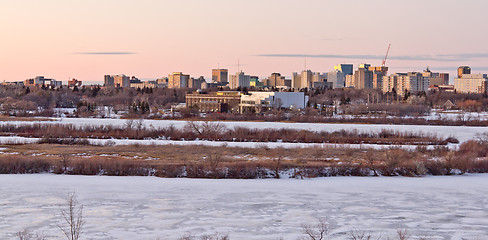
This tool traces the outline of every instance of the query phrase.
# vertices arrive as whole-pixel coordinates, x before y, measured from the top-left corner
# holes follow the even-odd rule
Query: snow
[[[359,132],[379,132],[385,129],[394,131],[420,133],[431,134],[442,138],[453,137],[457,138],[461,143],[470,140],[477,139],[479,134],[488,134],[488,127],[450,126],[406,125],[364,124],[335,124],[313,123],[296,123],[274,122],[241,122],[226,121],[222,122],[215,122],[223,125],[228,128],[242,127],[263,129],[267,128],[282,129],[280,128],[300,129],[314,131],[325,131],[356,130]],[[226,145],[230,147],[262,147],[275,148],[280,147],[284,148],[343,147],[345,146],[353,148],[388,148],[393,147],[407,149],[415,149],[416,145],[404,145],[400,146],[368,144],[328,144],[306,143],[263,142],[238,142],[204,141],[200,140],[192,141],[179,141],[158,139],[148,140],[106,139],[89,139],[93,143],[102,145],[106,144],[125,145],[131,144],[152,145],[192,145],[219,146]],[[0,124],[17,124],[22,125],[39,123],[44,124],[70,124],[80,126],[93,126],[102,125],[125,126],[127,120],[123,119],[78,118],[51,118],[55,121],[12,121],[0,122]],[[187,125],[187,121],[169,120],[142,120],[142,124],[146,127],[152,127],[156,128],[172,126],[176,128],[182,128]],[[38,139],[15,137],[0,137],[0,143],[32,143],[37,141]],[[460,144],[449,144],[448,147],[453,148],[457,148]],[[133,126],[137,124],[140,120],[134,120]],[[429,146],[430,149],[435,146]]]
[[[488,174],[415,178],[388,177],[341,177],[298,180],[293,179],[228,180],[180,179],[165,179],[153,177],[119,177],[37,174],[33,175],[0,175],[0,239],[16,239],[13,234],[26,228],[44,234],[50,239],[61,239],[61,233],[56,224],[60,221],[59,211],[68,193],[76,192],[79,201],[84,205],[85,225],[83,239],[176,239],[188,232],[198,235],[216,233],[229,233],[231,239],[295,239],[301,235],[300,225],[316,223],[318,218],[327,217],[332,225],[331,239],[349,239],[350,231],[356,229],[370,232],[375,236],[392,237],[397,228],[406,227],[412,236],[425,236],[429,239],[484,239],[488,234],[488,189],[486,185]]]
[[[87,139],[91,144],[103,146],[122,145],[175,145],[186,146],[191,145],[214,146],[239,147],[242,148],[345,148],[343,147],[358,149],[365,149],[369,148],[380,149],[385,149],[396,148],[410,150],[416,149],[418,145],[393,145],[371,144],[344,144],[322,143],[297,143],[275,142],[238,142],[216,141],[199,140],[187,141],[166,140],[160,139],[139,140],[131,139]],[[15,136],[4,136],[0,138],[0,144],[28,144],[37,143],[41,138],[30,138]],[[452,149],[457,148],[457,144],[450,144],[446,146]],[[426,149],[432,149],[437,146],[432,145],[428,145]]]
[[[367,124],[338,124],[316,123],[298,123],[276,122],[240,122],[228,121],[220,122],[218,121],[214,123],[219,123],[228,128],[242,127],[263,129],[267,128],[282,129],[280,128],[301,129],[315,131],[330,131],[351,130],[355,129],[361,132],[378,132],[384,129],[404,132],[423,133],[433,134],[440,137],[445,138],[453,136],[461,142],[469,140],[476,139],[476,134],[488,133],[488,127],[451,126],[408,125]],[[32,124],[36,123],[49,124],[71,124],[80,126],[91,125],[93,126],[102,125],[125,126],[127,120],[123,119],[78,118],[53,118],[54,121],[10,121],[0,122],[0,124]],[[187,125],[187,121],[169,120],[142,120],[143,126],[156,128],[173,126],[176,128],[182,128]],[[134,120],[135,124],[140,120]]]

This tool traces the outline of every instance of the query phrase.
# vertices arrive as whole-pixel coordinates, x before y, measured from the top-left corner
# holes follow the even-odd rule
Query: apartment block
[[[189,86],[190,75],[186,75],[181,72],[175,72],[172,74],[168,75],[168,88],[188,88]]]
[[[230,89],[235,89],[239,87],[244,87],[248,88],[251,86],[250,83],[251,76],[249,75],[244,74],[242,71],[235,74],[236,75],[231,75],[230,78],[229,85]]]
[[[423,77],[421,73],[413,72],[407,73],[401,73],[393,74],[389,76],[384,76],[382,83],[382,91],[386,93],[387,92],[391,92],[395,91],[399,95],[404,95],[408,92],[412,94],[415,94],[419,92],[427,92],[429,88],[429,79],[424,77]]]
[[[316,72],[312,72],[311,70],[304,70],[299,74],[295,72],[293,73],[292,78],[292,87],[297,89],[306,88],[313,88],[314,82],[325,82],[327,79],[327,75]],[[315,84],[316,85],[321,85],[319,84]]]
[[[427,69],[423,71],[422,75],[425,77],[429,79],[429,85],[434,85],[438,86],[443,85],[449,85],[449,73],[444,73],[432,72],[428,67]]]
[[[487,74],[462,74],[461,78],[455,78],[454,81],[454,87],[456,91],[456,92],[463,93],[487,93],[487,90],[488,78]]]

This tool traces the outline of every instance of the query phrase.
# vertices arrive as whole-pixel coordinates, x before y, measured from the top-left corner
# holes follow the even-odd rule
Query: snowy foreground
[[[38,174],[33,175],[0,175],[0,239],[15,239],[13,234],[26,228],[41,233],[51,239],[61,239],[61,232],[56,226],[60,219],[59,212],[65,196],[70,192],[76,192],[79,200],[84,206],[86,223],[83,239],[176,239],[188,232],[197,235],[216,233],[228,233],[231,239],[297,239],[301,234],[300,225],[316,223],[318,217],[328,217],[333,227],[331,239],[348,239],[351,229],[365,230],[383,238],[392,237],[397,228],[408,228],[410,235],[425,236],[429,239],[487,239],[488,233],[488,174],[476,175],[412,178],[394,177],[390,178],[380,177],[375,178],[341,177],[299,180],[295,179],[235,180],[169,179],[150,177],[69,176],[62,175]]]

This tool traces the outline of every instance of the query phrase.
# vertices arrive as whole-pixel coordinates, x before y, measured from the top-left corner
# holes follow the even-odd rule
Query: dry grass
[[[237,148],[221,146],[214,147],[198,145],[188,146],[167,145],[163,146],[141,145],[114,146],[65,145],[54,144],[30,144],[26,145],[8,145],[0,146],[6,148],[0,156],[0,173],[27,173],[46,172],[91,175],[136,175],[141,176],[154,175],[162,177],[225,178],[263,178],[278,177],[286,172],[297,178],[308,177],[341,176],[398,176],[412,176],[461,174],[471,172],[488,172],[488,159],[463,156],[461,152],[450,152],[443,150],[408,151],[399,149],[386,149],[382,150],[368,149],[334,148],[322,148],[272,149],[264,147],[258,148]]]

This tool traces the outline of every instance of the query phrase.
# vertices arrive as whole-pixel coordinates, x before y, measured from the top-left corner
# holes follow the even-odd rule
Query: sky
[[[316,72],[331,72],[335,64],[346,63],[380,65],[390,43],[391,47],[386,65],[390,67],[389,73],[424,70],[428,66],[432,71],[449,72],[452,76],[459,65],[470,65],[474,73],[488,73],[488,29],[486,25],[487,0],[411,0],[407,1],[373,0],[367,1],[341,0],[132,0],[0,0],[0,81],[20,81],[40,75],[63,81],[74,78],[84,81],[102,81],[105,74],[124,74],[145,79],[153,79],[164,77],[173,72],[183,72],[195,77],[204,76],[209,80],[212,68],[227,68],[231,74],[241,70],[247,74],[265,77],[276,71],[287,77],[306,68]]]

